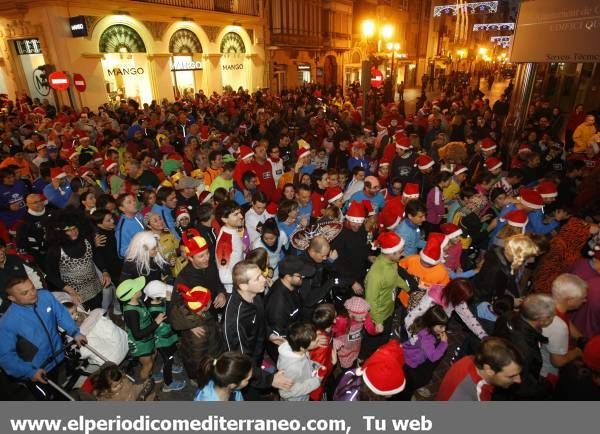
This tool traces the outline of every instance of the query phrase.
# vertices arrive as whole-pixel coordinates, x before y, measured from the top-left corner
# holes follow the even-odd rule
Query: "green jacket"
[[[409,290],[407,283],[399,275],[397,271],[398,264],[387,259],[384,255],[380,255],[375,261],[367,274],[365,281],[365,299],[370,305],[370,314],[372,319],[375,324],[383,324],[384,321],[393,314],[395,306],[396,294],[396,288],[400,288],[407,291]]]

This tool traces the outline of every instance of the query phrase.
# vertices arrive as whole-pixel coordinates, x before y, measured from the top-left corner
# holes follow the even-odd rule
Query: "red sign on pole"
[[[75,87],[77,91],[81,92],[85,91],[87,86],[86,82],[84,78],[81,74],[77,73],[74,73],[73,76],[74,87]]]
[[[383,84],[383,73],[376,68],[372,66],[371,73],[371,86],[376,88],[380,88]]]
[[[60,71],[56,71],[49,75],[48,80],[50,87],[56,90],[67,90],[69,86],[69,80],[67,76],[64,72]]]

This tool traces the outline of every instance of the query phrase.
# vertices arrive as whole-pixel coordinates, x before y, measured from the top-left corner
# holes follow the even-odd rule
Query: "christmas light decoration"
[[[496,13],[498,9],[498,1],[486,1],[482,2],[475,2],[458,4],[443,5],[434,7],[434,17],[439,17],[443,15],[456,15],[460,12],[467,14],[488,13],[486,14]]]
[[[514,31],[515,27],[515,23],[511,22],[505,23],[479,23],[473,25],[473,32],[484,31]]]

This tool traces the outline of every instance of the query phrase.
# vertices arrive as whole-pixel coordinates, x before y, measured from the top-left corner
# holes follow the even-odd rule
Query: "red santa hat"
[[[197,254],[202,252],[208,250],[208,244],[206,241],[199,233],[196,229],[187,229],[182,235],[183,249],[187,257],[192,257]]]
[[[103,161],[103,164],[104,168],[107,172],[116,167],[117,167],[117,162],[114,161],[110,159],[107,159]]]
[[[376,124],[377,129],[382,132],[383,131],[387,130],[388,125],[384,119],[380,119]]]
[[[410,150],[412,147],[410,140],[405,134],[401,133],[397,133],[395,136],[396,148],[399,149],[406,150]]]
[[[415,163],[419,170],[425,170],[434,166],[435,163],[433,159],[427,155],[422,154],[417,157]]]
[[[407,183],[404,188],[403,195],[406,199],[418,199],[420,195],[419,189],[419,185],[414,183]]]
[[[374,393],[381,396],[389,396],[394,395],[404,390],[406,383],[404,372],[404,356],[402,347],[397,340],[392,339],[377,349],[365,362],[361,368],[357,372],[362,375],[364,383]]]
[[[532,152],[532,150],[530,146],[526,143],[524,143],[520,145],[518,151],[519,154],[524,154]]]
[[[506,222],[509,225],[515,227],[520,228],[523,233],[528,222],[528,215],[525,211],[521,210],[513,210],[505,215],[501,220]]]
[[[297,160],[310,156],[310,149],[300,147],[297,151]]]
[[[241,145],[239,149],[239,155],[241,160],[245,160],[249,158],[254,156],[254,151],[249,147],[245,145]]]
[[[179,222],[179,220],[185,217],[190,218],[189,210],[184,206],[178,206],[175,211],[175,214],[176,222]]]
[[[352,148],[363,149],[367,148],[366,147],[366,143],[358,141],[354,141],[352,144]]]
[[[448,239],[452,239],[460,237],[463,233],[462,229],[456,225],[452,223],[445,223],[440,225],[440,229],[442,233],[448,237]]]
[[[274,216],[276,216],[278,211],[278,204],[275,202],[271,202],[267,205],[266,210],[266,212],[271,215]]]
[[[330,204],[331,204],[339,199],[343,198],[343,192],[341,188],[337,187],[328,187],[325,191],[324,195],[324,199]]]
[[[386,254],[392,254],[401,251],[404,247],[405,243],[403,239],[393,231],[387,231],[380,234],[377,239],[377,245],[381,248],[381,253]]]
[[[51,179],[59,179],[63,178],[67,176],[63,169],[59,167],[55,167],[51,168]]]
[[[438,233],[430,233],[427,242],[426,246],[421,250],[420,255],[421,260],[426,263],[430,265],[435,265],[440,263],[444,261],[444,255],[443,250],[447,245],[449,241],[445,234]]]
[[[498,158],[492,157],[490,157],[485,160],[485,165],[488,170],[491,171],[502,168],[502,163]]]
[[[73,150],[68,156],[68,159],[71,160],[75,159],[79,157],[79,153],[77,151]]]
[[[371,202],[370,201],[365,199],[365,200],[362,201],[363,206],[368,217],[369,216],[374,216],[376,213]]]
[[[80,176],[82,177],[87,176],[91,174],[94,174],[94,171],[91,169],[85,166],[81,166],[78,171]]]
[[[535,189],[542,197],[543,198],[553,198],[558,196],[558,191],[556,186],[553,182],[549,181],[542,181],[537,185]]]
[[[380,227],[391,231],[395,229],[401,221],[401,216],[397,213],[394,212],[391,208],[386,205],[378,215],[378,223]]]
[[[210,192],[206,190],[202,191],[198,194],[198,199],[201,205],[202,204],[208,202],[213,196],[214,195]]]
[[[380,162],[379,163],[379,168],[386,167],[390,166],[390,160],[386,158],[382,158]]]
[[[467,172],[467,167],[461,164],[457,164],[454,169],[452,173],[456,176],[463,173]]]
[[[93,161],[97,163],[101,163],[103,162],[103,158],[101,154],[99,153],[94,153],[93,156]]]
[[[491,152],[496,150],[497,149],[497,145],[496,144],[491,138],[487,137],[488,138],[483,139],[481,143],[481,149],[486,152]]]
[[[360,202],[353,201],[350,205],[348,209],[345,217],[349,222],[356,223],[363,223],[366,217],[366,212],[364,207]]]
[[[520,193],[520,200],[521,204],[531,209],[542,209],[544,205],[543,199],[540,193],[532,189],[525,188],[521,188]]]

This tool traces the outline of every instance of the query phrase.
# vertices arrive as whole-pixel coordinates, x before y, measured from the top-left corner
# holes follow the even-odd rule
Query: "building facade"
[[[62,1],[8,1],[0,0],[0,93],[6,93],[11,97],[25,93],[37,98],[48,98],[59,104],[95,107],[106,102],[130,97],[144,104],[165,98],[171,100],[183,94],[196,92],[201,89],[206,93],[219,92],[226,86],[254,90],[265,87],[266,60],[264,46],[265,36],[263,4],[257,0],[114,0],[95,2],[86,0]],[[86,82],[86,90],[80,93],[71,88],[67,91],[53,91],[48,85],[47,75],[53,70],[63,71],[69,76],[80,74]]]
[[[269,54],[269,80],[271,89],[278,91],[295,88],[306,83],[318,83],[326,87],[340,85],[343,81],[343,70],[341,56],[351,48],[351,34],[353,11],[353,0],[267,0],[266,4],[268,28],[267,50]]]

